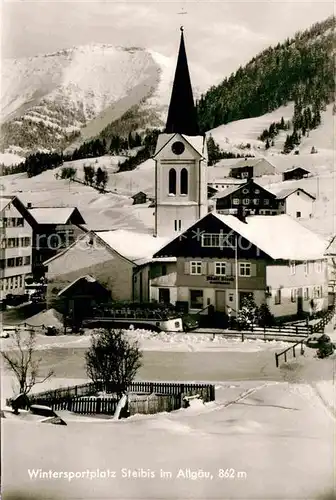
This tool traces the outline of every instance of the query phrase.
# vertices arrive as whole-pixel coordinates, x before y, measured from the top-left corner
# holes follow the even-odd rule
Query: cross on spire
[[[199,135],[199,129],[197,121],[197,115],[194,103],[193,95],[189,71],[184,41],[183,26],[180,27],[181,35],[180,44],[173,85],[167,120],[165,131],[167,133],[179,133],[191,136]]]

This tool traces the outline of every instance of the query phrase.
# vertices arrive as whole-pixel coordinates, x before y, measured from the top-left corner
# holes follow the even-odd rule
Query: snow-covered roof
[[[231,215],[212,214],[227,225],[233,230],[241,235],[273,259],[294,260],[314,260],[323,258],[327,244],[327,242],[319,236],[303,226],[288,215],[268,216],[248,216],[245,223]]]
[[[1,211],[16,197],[14,196],[7,196],[3,195],[1,196],[0,197],[0,211]]]
[[[189,136],[182,134],[171,134],[161,133],[158,137],[156,148],[154,156],[165,147],[165,145],[169,143],[176,135],[180,135],[183,138],[203,157],[204,151],[204,144],[205,142],[203,136]]]
[[[304,193],[311,198],[315,200],[316,198],[311,194],[305,190],[301,188],[294,188],[282,189],[279,191],[278,191],[274,188],[275,189],[270,189],[269,191],[276,195],[278,199],[282,200],[286,198],[292,194],[298,191],[300,191]]]
[[[220,191],[216,193],[213,197],[213,199],[225,198],[231,194],[239,190],[241,186],[242,185],[235,185],[229,187],[223,191]]]
[[[168,242],[170,238],[156,237],[148,233],[139,233],[122,229],[118,229],[111,231],[99,231],[95,233],[104,243],[124,257],[136,264],[142,264],[146,261],[151,261],[154,253]]]
[[[77,209],[73,207],[47,207],[43,208],[35,208],[29,209],[29,212],[38,224],[66,224],[75,211],[77,212]],[[82,223],[86,222],[82,219]],[[78,211],[78,215],[82,218],[80,215]]]
[[[93,283],[97,281],[95,278],[90,275],[86,275],[78,278],[68,285],[61,290],[57,295],[57,296],[61,296],[62,295],[69,289],[78,282],[82,280],[84,280],[90,283]]]
[[[300,166],[293,166],[288,168],[282,173],[285,173],[292,172],[298,170],[302,170],[308,173],[311,173],[308,170]]]

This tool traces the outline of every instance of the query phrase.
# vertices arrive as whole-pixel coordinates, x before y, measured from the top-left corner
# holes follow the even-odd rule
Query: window
[[[296,213],[296,218],[300,218],[301,217],[301,213],[302,212],[298,211]]]
[[[233,205],[239,205],[239,199],[237,198],[233,198]]]
[[[250,199],[246,198],[243,199],[243,204],[245,205],[249,205],[250,203]]]
[[[24,259],[24,265],[30,265],[31,261],[31,257],[30,256],[26,256]]]
[[[290,275],[295,275],[296,271],[296,266],[295,261],[289,261],[290,273]]]
[[[254,193],[256,194],[260,194],[260,190],[259,189],[255,189]]]
[[[251,276],[251,264],[246,262],[247,263],[244,262],[240,263],[239,264],[239,276],[244,276],[246,277]]]
[[[226,263],[224,262],[215,262],[215,275],[226,276]]]
[[[281,289],[278,289],[277,291],[276,289],[274,301],[275,305],[280,305],[281,303]]]
[[[257,205],[258,205],[260,200],[257,198],[256,197],[253,201],[254,204]]]
[[[242,178],[248,178],[249,174],[248,172],[242,172],[241,175]]]
[[[9,258],[7,261],[7,266],[10,267],[15,267],[15,259],[13,258]]]
[[[191,261],[190,264],[190,274],[195,275],[201,275],[202,273],[202,262],[200,261]]]
[[[175,220],[174,223],[174,227],[175,231],[181,231],[181,220]]]
[[[0,269],[5,269],[6,265],[6,259],[1,259],[0,262]]]
[[[320,261],[316,261],[315,264],[315,269],[316,273],[321,273],[322,271],[322,262]]]
[[[173,168],[172,167],[169,171],[169,194],[176,195],[176,170]]]
[[[159,302],[162,303],[169,304],[170,302],[170,289],[168,288],[159,288]]]
[[[297,289],[295,288],[293,289],[291,289],[291,302],[296,302],[297,298]]]
[[[30,238],[28,237],[23,237],[25,238],[21,238],[21,246],[26,247],[28,247],[30,244]]]
[[[7,243],[7,247],[10,248],[18,247],[19,245],[19,238],[8,238]]]
[[[24,219],[22,218],[17,218],[16,221],[16,226],[19,227],[24,227]]]
[[[314,289],[314,298],[321,298],[322,296],[322,288],[319,284],[319,286],[315,286]]]
[[[264,203],[265,205],[269,205],[269,199],[264,199]]]
[[[180,179],[180,189],[181,195],[187,195],[188,193],[188,172],[186,168],[184,168],[181,170]]]
[[[23,257],[16,257],[15,262],[15,266],[18,267],[22,266],[23,264]]]
[[[297,196],[300,196],[300,192],[298,190],[297,192]]]
[[[211,247],[224,248],[222,247],[229,248],[235,248],[235,238],[233,234],[215,233],[205,233],[203,234],[202,235],[202,247]]]
[[[243,195],[244,194],[248,194],[249,193],[249,189],[245,188],[242,190]]]
[[[203,290],[190,290],[190,308],[193,309],[202,309],[203,307]]]
[[[309,268],[308,263],[306,260],[304,263],[304,272],[305,276],[307,276],[309,272]]]
[[[307,287],[305,288],[304,289],[304,300],[309,300],[309,288]]]
[[[15,276],[11,279],[13,279],[13,284],[12,286],[14,290],[15,288],[16,290],[17,286],[18,281],[17,276]]]

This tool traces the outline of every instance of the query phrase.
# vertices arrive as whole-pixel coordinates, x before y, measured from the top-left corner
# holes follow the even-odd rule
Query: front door
[[[168,288],[159,288],[159,302],[162,303],[169,304],[170,302],[170,289]]]
[[[226,295],[226,291],[224,290],[216,290],[215,298],[216,300],[216,311],[219,312],[225,312],[226,298],[225,300]]]

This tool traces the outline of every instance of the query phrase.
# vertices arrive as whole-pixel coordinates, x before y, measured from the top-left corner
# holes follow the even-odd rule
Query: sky
[[[1,16],[1,58],[22,57],[57,51],[58,49],[93,43],[105,43],[122,46],[136,46],[149,48],[170,57],[176,56],[179,42],[179,27],[183,24],[185,32],[186,47],[190,66],[194,64],[201,67],[210,78],[211,82],[216,83],[233,72],[263,49],[293,35],[296,31],[308,28],[313,23],[324,19],[336,11],[335,2],[291,0],[278,2],[270,0],[251,1],[201,0],[185,1],[113,1],[51,1],[3,0]]]

